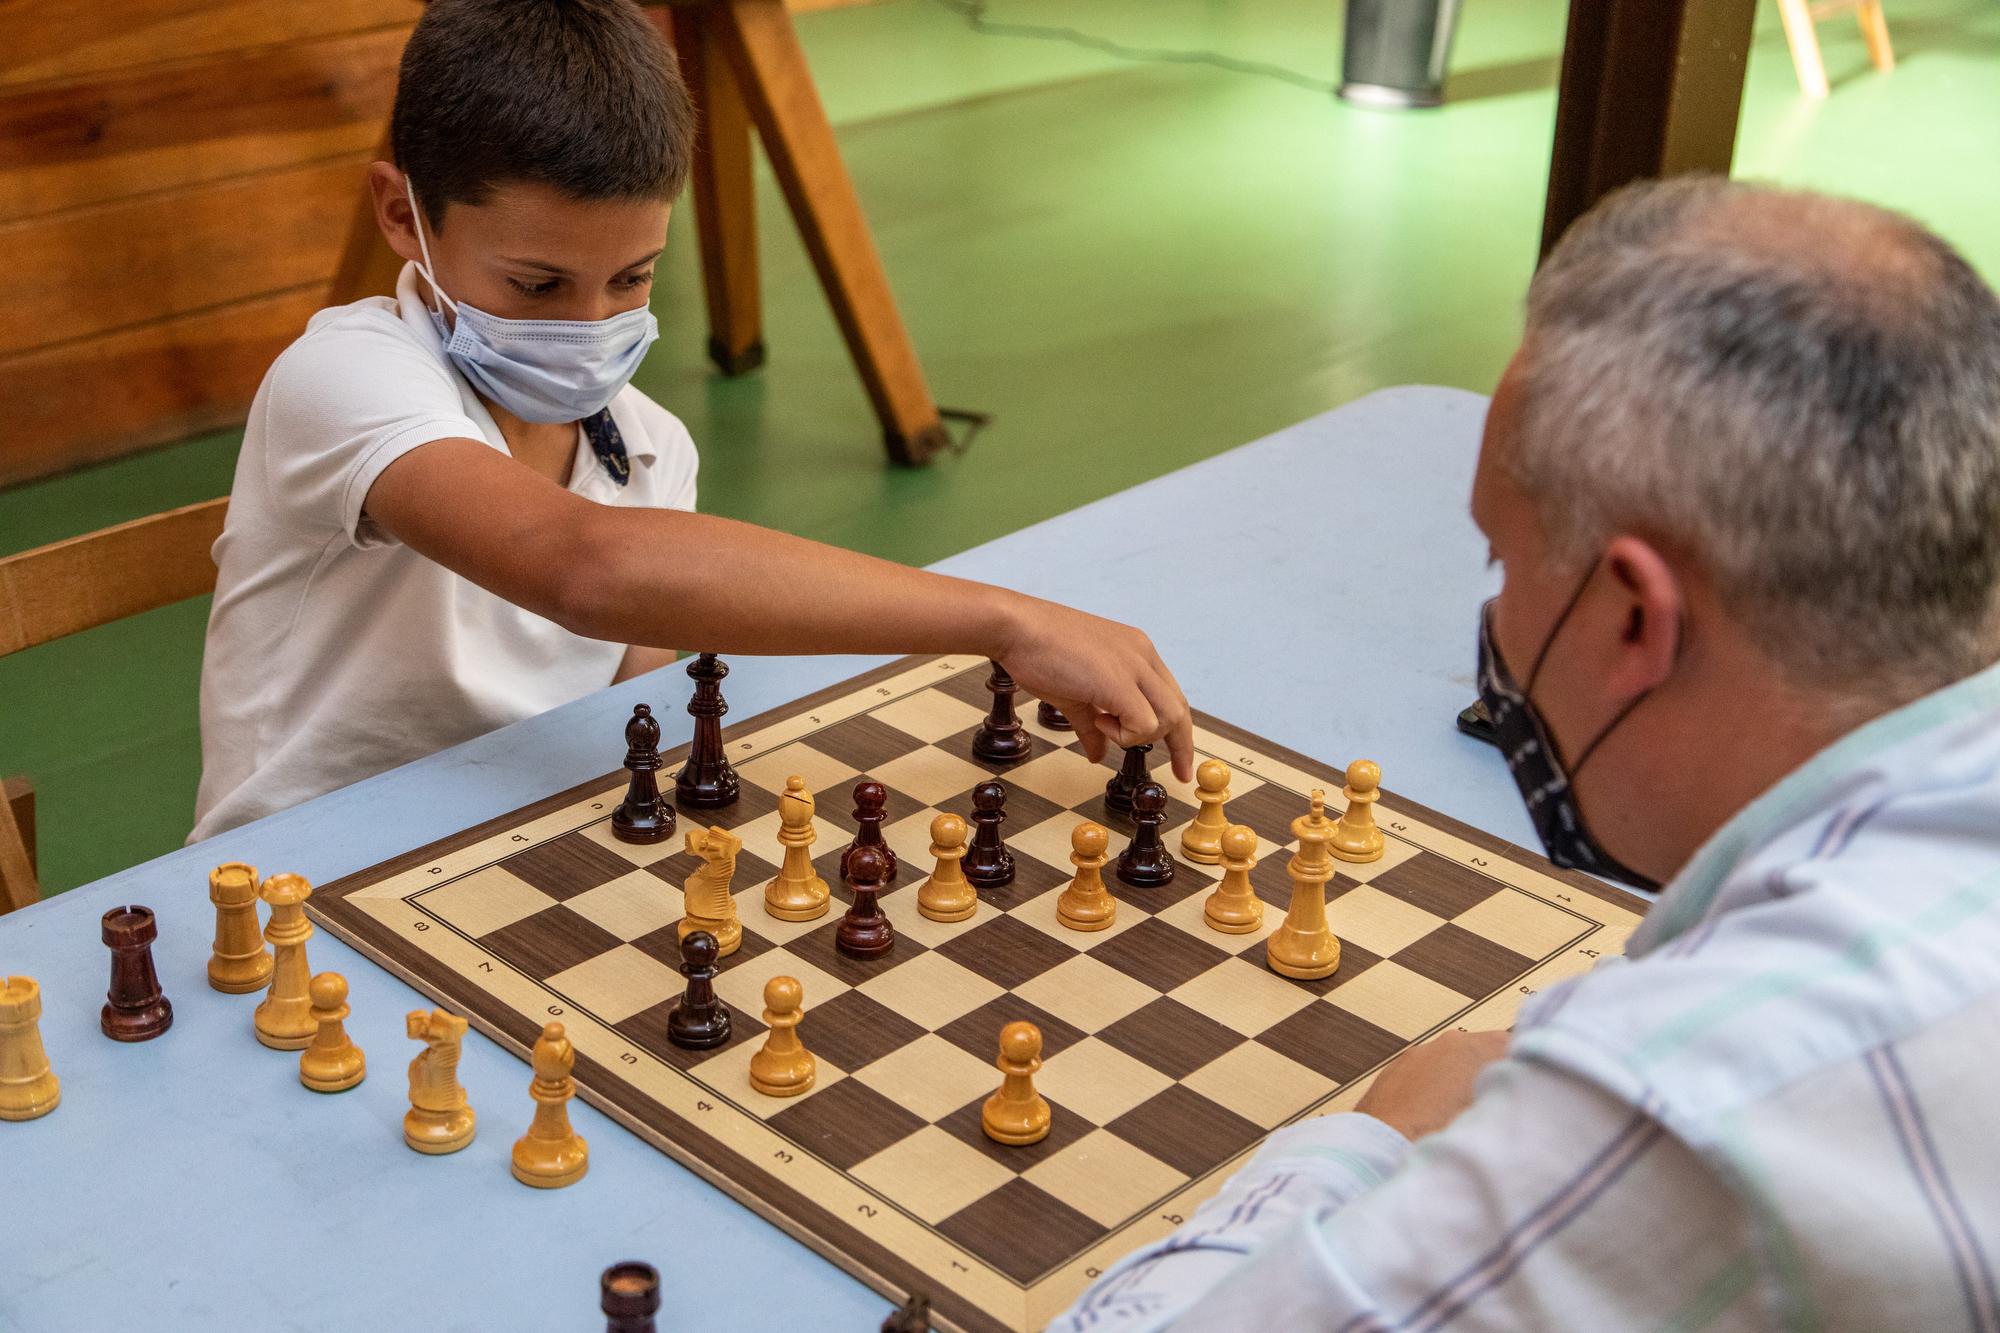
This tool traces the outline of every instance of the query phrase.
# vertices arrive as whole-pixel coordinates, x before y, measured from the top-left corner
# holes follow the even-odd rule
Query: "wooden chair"
[[[725,376],[748,372],[763,362],[750,129],[755,125],[877,416],[892,460],[910,466],[926,462],[949,442],[844,166],[784,0],[640,0],[675,47],[698,114],[692,186],[710,325],[709,355]],[[335,304],[391,291],[402,264],[380,235],[365,188],[330,295]],[[379,156],[391,156],[386,131]]]
[[[1880,0],[1777,0],[1801,91],[1814,98],[1827,98],[1830,88],[1816,33],[1816,23],[1849,11],[1856,15],[1873,67],[1884,72],[1894,69],[1894,54]]]
[[[0,657],[95,627],[213,591],[218,576],[209,551],[223,526],[228,500],[218,499],[173,510],[0,559]],[[26,906],[41,896],[35,871],[33,788],[24,778],[5,782],[5,799],[0,801],[0,914]]]

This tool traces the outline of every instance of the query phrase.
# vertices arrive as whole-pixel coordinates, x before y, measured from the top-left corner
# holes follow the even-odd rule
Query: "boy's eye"
[[[618,285],[624,289],[631,290],[646,286],[653,280],[654,275],[653,270],[649,269],[644,271],[624,276],[618,280]]]
[[[546,295],[553,291],[557,285],[558,280],[553,278],[531,283],[508,277],[508,283],[520,293],[527,296],[539,296]]]

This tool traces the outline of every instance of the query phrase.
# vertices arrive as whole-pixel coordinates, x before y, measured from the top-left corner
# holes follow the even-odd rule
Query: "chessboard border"
[[[608,1067],[578,1051],[576,1075],[579,1092],[592,1105],[726,1194],[892,1300],[920,1290],[930,1297],[938,1325],[971,1333],[1011,1333],[1010,1327],[950,1289],[936,1289],[931,1276],[684,1119],[675,1138],[660,1132],[617,1097],[628,1085]],[[432,956],[362,911],[346,909],[345,896],[573,804],[621,780],[622,770],[613,771],[335,880],[319,889],[305,904],[309,915],[420,993],[443,995],[443,1002],[466,1015],[483,1034],[527,1061],[541,1025],[517,1010],[493,1004],[501,1019],[489,1019],[475,999],[422,967]],[[1561,870],[1527,850],[1386,790],[1387,803],[1448,835],[1640,916],[1649,903],[1578,872]],[[797,715],[938,659],[937,653],[903,657],[726,726],[724,741]],[[1330,765],[1198,711],[1193,721],[1215,736],[1308,773]],[[661,754],[665,773],[688,756],[691,740]],[[728,1172],[716,1163],[724,1156],[740,1164]]]

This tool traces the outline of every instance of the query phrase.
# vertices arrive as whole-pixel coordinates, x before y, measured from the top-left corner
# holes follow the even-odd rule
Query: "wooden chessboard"
[[[698,864],[679,839],[644,848],[616,841],[608,822],[626,787],[622,770],[320,889],[310,908],[326,927],[524,1056],[544,1021],[559,1017],[575,1043],[581,1094],[643,1137],[890,1296],[926,1291],[941,1323],[967,1330],[1039,1329],[1111,1261],[1179,1224],[1274,1127],[1352,1105],[1387,1059],[1443,1027],[1504,1028],[1522,997],[1621,949],[1645,904],[1387,793],[1376,809],[1389,848],[1377,863],[1339,866],[1327,913],[1344,946],[1339,971],[1318,983],[1285,979],[1263,965],[1264,944],[1289,902],[1290,825],[1317,787],[1339,808],[1339,772],[1204,716],[1197,719],[1196,748],[1233,769],[1228,818],[1258,831],[1261,857],[1252,880],[1268,906],[1262,931],[1229,936],[1205,927],[1200,906],[1220,871],[1181,860],[1171,886],[1141,892],[1107,879],[1120,901],[1112,929],[1080,934],[1057,924],[1054,901],[1069,877],[1070,832],[1083,817],[1107,825],[1115,855],[1132,827],[1102,802],[1110,767],[1085,760],[1071,734],[1039,727],[1023,695],[1033,754],[1005,769],[973,759],[969,745],[989,703],[982,660],[910,658],[725,730],[743,790],[731,809],[680,812],[681,825],[721,823],[744,838],[735,880],[744,940],[716,980],[735,1027],[727,1047],[691,1053],[668,1043],[665,1018],[682,989],[676,935],[684,880]],[[917,914],[914,888],[929,871],[928,826],[938,812],[968,813],[971,787],[995,773],[1009,789],[1005,834],[1019,867],[1013,885],[985,894],[973,919],[947,926]],[[840,852],[854,832],[849,789],[864,774],[889,788],[887,838],[902,866],[882,905],[899,935],[889,956],[862,963],[835,952]],[[1053,1131],[1042,1144],[1011,1149],[982,1136],[980,1104],[998,1086],[997,1035],[1014,1019],[1034,1021],[1046,1043],[1037,1086],[1053,1106]],[[836,889],[831,913],[814,922],[780,923],[762,910],[779,859],[777,793],[798,773],[818,798],[817,868]],[[761,987],[775,973],[800,979],[807,1004],[800,1035],[818,1059],[818,1082],[805,1096],[772,1100],[749,1088],[747,1062],[762,1040]],[[1154,774],[1171,792],[1166,841],[1174,850],[1195,806],[1156,750]],[[606,757],[622,757],[622,736],[606,736]]]

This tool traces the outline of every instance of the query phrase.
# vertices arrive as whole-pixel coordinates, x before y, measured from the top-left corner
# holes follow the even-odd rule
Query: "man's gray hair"
[[[1536,277],[1529,293],[1522,416],[1510,468],[1535,504],[1557,560],[1581,570],[1617,532],[1634,532],[1697,562],[1730,612],[1790,678],[1819,686],[1913,697],[2000,660],[2000,300],[1955,251],[1915,222],[1868,205],[1712,178],[1686,177],[1622,189],[1573,226]]]

